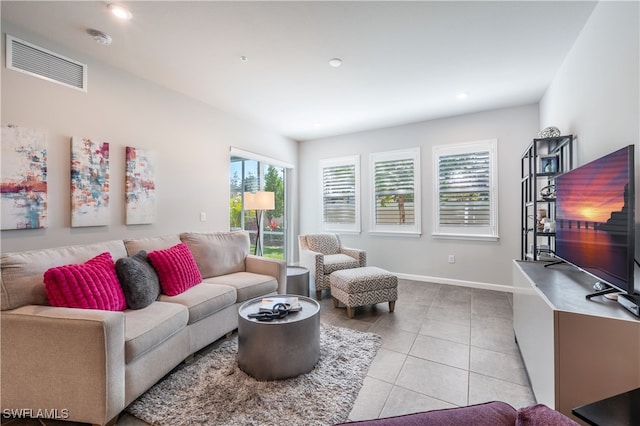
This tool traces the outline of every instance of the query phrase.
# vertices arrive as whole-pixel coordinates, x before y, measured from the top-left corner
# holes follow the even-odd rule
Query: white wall
[[[88,94],[6,69],[3,39],[1,80],[2,124],[11,124],[43,130],[47,133],[48,159],[48,228],[40,230],[22,230],[2,231],[2,252],[7,252],[116,239],[158,235],[188,231],[210,232],[228,230],[229,204],[229,148],[233,146],[292,164],[297,163],[297,143],[259,126],[236,118],[204,104],[78,54],[2,23],[2,31],[87,64],[89,68]],[[108,227],[70,228],[70,140],[72,136],[95,138],[110,142],[110,218]],[[157,196],[157,221],[152,225],[125,226],[124,184],[125,146],[152,149],[155,153]],[[200,212],[206,212],[207,222],[200,222]]]
[[[539,105],[487,112],[302,143],[300,149],[301,193],[301,233],[320,230],[318,166],[318,159],[347,155],[360,154],[362,163],[363,231],[359,236],[342,236],[348,244],[368,250],[369,263],[387,268],[395,272],[433,278],[440,282],[467,281],[511,285],[511,259],[519,257],[520,245],[520,212],[519,161],[522,151],[542,127],[557,126],[564,134],[576,134],[577,164],[583,164],[628,144],[636,144],[636,164],[640,166],[640,137],[639,2],[604,1],[598,4]],[[432,208],[431,173],[431,145],[495,138],[499,139],[500,223],[500,241],[496,243],[461,242],[434,240],[430,238]],[[368,153],[413,146],[422,146],[423,235],[419,238],[373,237],[367,234],[369,192]],[[455,254],[457,262],[453,266],[447,263],[447,254]],[[640,171],[636,176],[636,189],[640,188]]]
[[[629,144],[638,144],[640,131],[640,84],[640,62],[639,27],[640,3],[605,1],[597,5],[540,103],[541,128],[548,126],[556,126],[565,134],[573,134],[577,136],[578,165],[588,162]]]
[[[539,130],[538,105],[529,105],[460,116],[300,143],[300,233],[319,232],[321,228],[319,166],[317,160],[357,154],[361,156],[361,183],[362,233],[358,235],[342,235],[345,245],[367,250],[368,264],[377,266],[402,274],[417,275],[413,278],[444,282],[469,281],[473,284],[511,286],[511,260],[520,256],[520,156]],[[432,174],[432,146],[490,139],[498,139],[499,221],[500,240],[496,242],[438,240],[431,237],[433,207]],[[370,193],[369,153],[416,147],[421,147],[422,237],[372,236],[368,234]],[[446,259],[450,253],[456,255],[456,264],[449,264]]]
[[[598,4],[540,103],[541,128],[552,125],[560,128],[563,132],[577,135],[577,165],[581,165],[628,145],[635,144],[636,242],[636,259],[640,245],[640,180],[640,3],[604,1]],[[640,279],[640,270],[636,269],[636,280]]]

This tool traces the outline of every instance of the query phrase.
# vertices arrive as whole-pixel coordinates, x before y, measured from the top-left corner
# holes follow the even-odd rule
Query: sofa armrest
[[[364,250],[352,248],[342,247],[341,250],[341,254],[345,254],[358,260],[360,267],[365,267],[366,265],[366,251]]]
[[[31,410],[32,417],[36,414],[95,424],[105,424],[116,416],[124,409],[125,393],[125,364],[124,360],[125,316],[120,312],[29,305],[1,313],[1,378],[2,410],[24,410]]]
[[[286,263],[280,260],[263,257],[252,255],[247,255],[245,264],[247,272],[273,276],[278,281],[278,294],[286,294],[286,280],[287,276]]]

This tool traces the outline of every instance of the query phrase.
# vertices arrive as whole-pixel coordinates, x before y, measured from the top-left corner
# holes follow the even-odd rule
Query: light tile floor
[[[512,322],[512,296],[508,293],[404,280],[399,280],[399,296],[394,313],[389,313],[387,304],[356,308],[354,319],[348,319],[345,308],[334,308],[329,294],[325,290],[321,304],[321,320],[328,324],[381,334],[383,343],[370,368],[348,420],[358,420],[385,417],[427,410],[467,405],[493,400],[505,401],[517,408],[536,403],[514,337]],[[20,426],[27,425],[75,425],[68,422],[2,419],[2,425]],[[143,426],[147,424],[124,413],[117,423],[121,426]]]
[[[510,293],[401,280],[399,284],[399,296],[394,314],[389,313],[387,304],[358,308],[354,319],[349,320],[344,309],[333,309],[330,300],[322,300],[322,320],[330,324],[378,333],[383,337],[383,344],[370,368],[349,419],[356,420],[391,416],[426,410],[460,406],[494,400],[504,401],[518,408],[536,403],[515,341],[512,323],[512,298]]]

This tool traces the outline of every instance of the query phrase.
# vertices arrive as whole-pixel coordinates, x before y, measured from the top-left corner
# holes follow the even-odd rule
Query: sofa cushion
[[[126,309],[126,301],[115,271],[115,266],[110,253],[105,252],[89,260],[83,264],[72,264],[51,268],[45,272],[44,277],[45,289],[51,306],[119,311]]]
[[[114,260],[126,256],[126,251],[122,240],[118,240],[86,245],[80,245],[2,254],[0,262],[2,274],[0,298],[2,310],[13,309],[29,304],[42,305],[48,304],[43,277],[45,271],[53,267],[74,263],[82,263],[104,252],[109,252]]]
[[[232,286],[207,284],[203,283],[190,288],[181,294],[173,296],[160,295],[160,301],[179,304],[188,309],[189,317],[188,324],[192,324],[202,319],[232,305],[236,302],[236,291]]]
[[[330,255],[324,255],[324,274],[328,275],[338,270],[357,268],[360,266],[357,260],[347,255],[343,254],[334,254]]]
[[[537,404],[518,409],[515,426],[536,426],[540,425],[569,426],[579,426],[579,424],[558,411],[554,410],[543,404]]]
[[[125,311],[125,362],[129,363],[145,353],[159,345],[175,334],[181,331],[187,324],[189,315],[187,309],[182,305],[157,301],[143,309]]]
[[[239,231],[235,232],[203,233],[184,233],[180,235],[181,240],[188,245],[195,259],[201,273],[204,278],[214,277],[231,273],[245,271],[245,259],[249,253],[250,249],[250,241],[248,232],[244,231]]]
[[[340,425],[344,425],[399,426],[467,426],[471,425],[476,426],[513,426],[516,420],[516,410],[507,403],[496,401],[468,406],[428,411],[392,417],[361,421],[341,423]]]
[[[163,293],[172,296],[179,294],[202,281],[202,277],[198,269],[194,259],[188,247],[184,243],[180,243],[170,248],[151,252],[147,255],[150,261],[157,273]]]
[[[243,302],[258,297],[277,292],[278,284],[277,280],[272,276],[246,272],[239,272],[206,279],[205,278],[204,283],[221,284],[235,288],[237,295],[236,303]]]
[[[142,250],[132,256],[123,258],[117,260],[115,265],[117,275],[124,292],[127,305],[130,309],[141,309],[147,306],[157,299],[161,291],[159,280],[157,274],[152,266],[148,261],[146,252]]]
[[[127,239],[123,241],[128,255],[132,255],[142,250],[146,251],[148,253],[155,250],[160,250],[169,248],[181,242],[178,234],[172,234],[163,236],[135,239]]]

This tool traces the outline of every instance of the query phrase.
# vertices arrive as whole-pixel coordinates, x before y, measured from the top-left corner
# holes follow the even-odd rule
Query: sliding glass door
[[[269,164],[265,161],[254,160],[232,155],[230,162],[230,230],[248,230],[251,238],[251,253],[254,253],[257,238],[259,233],[264,256],[283,260],[287,259],[286,234],[285,181],[287,168]],[[260,233],[257,232],[258,223],[256,210],[245,210],[244,205],[244,192],[266,191],[274,193],[275,205],[274,209],[264,211]]]

